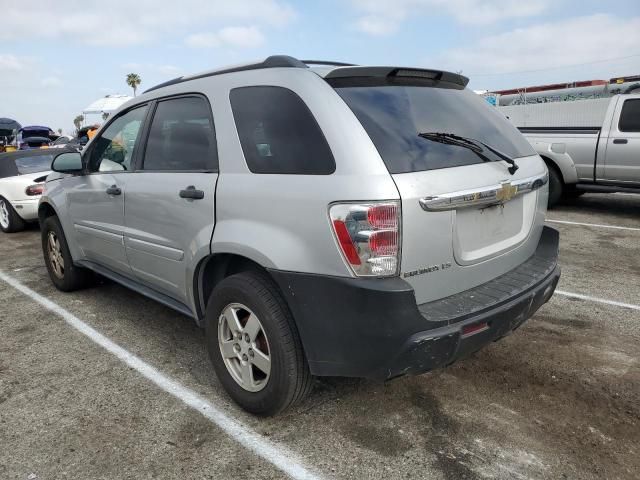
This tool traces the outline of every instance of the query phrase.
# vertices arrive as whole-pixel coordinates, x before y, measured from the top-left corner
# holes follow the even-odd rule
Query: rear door
[[[194,267],[198,260],[208,254],[215,218],[214,194],[218,173],[218,163],[215,130],[208,100],[201,96],[181,96],[158,101],[150,125],[144,153],[136,172],[127,178],[127,190],[125,219],[126,229],[125,239],[126,253],[133,273],[143,283],[184,303],[188,303],[186,294],[190,287]]]
[[[414,288],[417,301],[421,303],[455,294],[486,282],[514,268],[532,255],[537,245],[544,221],[546,190],[540,188],[546,181],[546,168],[524,137],[503,117],[478,96],[466,90],[449,85],[441,87],[412,85],[409,79],[405,85],[394,83],[371,86],[350,86],[336,89],[364,126],[394,179],[402,200],[402,241],[401,274]],[[509,165],[484,147],[481,157],[468,148],[428,139],[421,135],[435,133],[455,134],[487,144],[516,160],[519,169],[512,175],[508,170]]]
[[[627,98],[621,96],[616,107],[606,146],[605,179],[609,181],[634,183],[640,185],[640,98]]]

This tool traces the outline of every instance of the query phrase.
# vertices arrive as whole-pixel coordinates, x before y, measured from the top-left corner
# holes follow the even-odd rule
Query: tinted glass
[[[16,166],[13,156],[10,154],[6,154],[0,153],[0,179],[10,177],[17,176],[19,173]]]
[[[417,134],[429,132],[451,133],[481,141],[513,158],[534,155],[535,151],[515,127],[503,115],[491,108],[483,98],[467,90],[412,86],[374,86],[370,87],[348,87],[336,89],[363,125],[378,150],[390,173],[405,173],[481,163],[482,159],[466,148],[438,143],[422,138]]]
[[[89,168],[91,172],[100,171],[123,171],[130,170],[132,160],[140,132],[141,126],[147,111],[148,106],[143,106],[130,111],[114,120],[100,136],[93,142],[90,155]]]
[[[55,145],[64,145],[70,142],[70,139],[66,137],[59,137],[59,138],[55,140],[52,144]]]
[[[202,97],[189,97],[163,101],[158,104],[151,126],[144,158],[143,169],[148,170],[175,170],[179,171],[206,170],[217,170],[217,157],[214,127],[211,121],[210,111],[208,103]]]
[[[619,130],[625,132],[640,132],[640,100],[632,99],[634,100],[626,100],[623,105],[620,117],[619,126]]]
[[[15,163],[19,174],[28,174],[52,170],[51,169],[51,165],[53,160],[53,155],[40,155],[36,156],[27,156],[15,159]]]
[[[316,175],[331,174],[335,169],[335,163],[330,149],[315,119],[302,99],[290,90],[281,87],[259,86],[238,88],[231,91],[230,100],[237,129],[246,161],[251,172],[273,174],[299,174]]]

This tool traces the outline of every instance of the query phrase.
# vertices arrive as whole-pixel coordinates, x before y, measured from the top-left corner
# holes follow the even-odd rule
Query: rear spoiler
[[[370,67],[348,66],[350,67],[337,68],[331,71],[324,76],[325,80],[335,87],[346,86],[361,86],[385,83],[406,84],[422,84],[426,83],[438,86],[461,89],[466,87],[470,78],[454,73],[445,71],[425,69],[381,66],[377,67]]]

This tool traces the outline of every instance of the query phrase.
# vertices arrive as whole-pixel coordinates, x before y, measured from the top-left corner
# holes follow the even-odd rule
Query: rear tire
[[[26,223],[18,214],[13,207],[10,202],[3,197],[0,197],[0,229],[6,233],[12,233],[22,231],[25,227]]]
[[[299,402],[311,392],[313,379],[309,370],[295,323],[284,299],[269,275],[259,271],[246,271],[227,277],[219,283],[211,294],[206,311],[206,340],[210,358],[220,382],[234,401],[247,411],[259,415],[267,416],[274,415]],[[259,354],[250,350],[252,346],[268,356],[269,362],[268,375],[255,363]],[[247,332],[256,331],[258,327],[249,328],[250,322],[263,330],[256,335],[246,338]],[[237,330],[228,327],[233,323],[233,318],[237,319]],[[243,381],[247,367],[249,382]]]
[[[548,207],[549,209],[552,208],[558,204],[562,198],[564,187],[562,176],[555,166],[548,164],[549,178],[549,184]]]
[[[42,225],[41,234],[42,247],[45,264],[52,282],[57,289],[66,292],[77,290],[90,284],[92,279],[91,272],[74,265],[63,230],[57,217],[55,216],[49,216]]]

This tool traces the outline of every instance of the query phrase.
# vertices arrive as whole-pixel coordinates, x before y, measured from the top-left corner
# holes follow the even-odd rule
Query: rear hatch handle
[[[547,171],[543,174],[529,177],[515,181],[504,181],[498,184],[471,190],[460,191],[431,196],[427,196],[419,199],[419,203],[422,209],[426,211],[441,211],[475,207],[482,207],[503,204],[516,197],[536,190],[547,184],[549,179]]]

